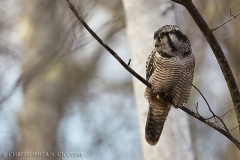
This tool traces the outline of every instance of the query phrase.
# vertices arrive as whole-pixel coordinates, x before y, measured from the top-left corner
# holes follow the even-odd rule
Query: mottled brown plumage
[[[152,89],[146,88],[145,92],[145,96],[149,103],[149,107],[148,118],[146,123],[145,134],[146,141],[151,145],[155,145],[158,141],[160,137],[166,119],[171,107],[171,103],[167,102],[170,98],[172,102],[174,107],[182,106],[186,104],[189,98],[191,88],[191,84],[193,80],[195,61],[194,56],[192,52],[190,43],[187,37],[180,30],[177,26],[171,25],[166,25],[155,32],[154,37],[154,42],[155,48],[149,56],[147,61],[146,72],[146,76],[147,80],[152,84]],[[169,98],[167,99],[162,98],[164,96]]]

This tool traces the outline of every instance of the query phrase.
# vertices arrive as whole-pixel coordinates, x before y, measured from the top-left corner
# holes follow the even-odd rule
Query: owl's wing
[[[177,106],[181,106],[187,103],[190,95],[191,85],[193,78],[194,71],[195,61],[193,54],[189,54],[181,60],[181,65],[179,71],[179,77],[176,84],[175,85],[172,90],[171,93],[173,97],[173,103]]]
[[[193,81],[194,72],[195,64],[195,59],[193,55],[194,54],[190,54],[189,56],[185,58],[185,66],[183,70],[181,72],[182,77],[180,78],[183,80],[182,87],[182,92],[181,96],[182,94],[181,101],[182,101],[181,104],[183,103],[187,103],[187,102],[189,98],[192,85],[191,84]]]
[[[146,78],[147,82],[153,73],[155,68],[154,67],[154,56],[156,52],[156,50],[153,50],[151,54],[150,54],[146,63]]]

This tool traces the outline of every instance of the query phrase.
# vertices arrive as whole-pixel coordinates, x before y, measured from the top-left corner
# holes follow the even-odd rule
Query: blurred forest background
[[[2,153],[17,152],[81,152],[82,156],[80,159],[93,160],[99,159],[110,160],[116,159],[141,160],[148,156],[144,150],[141,132],[145,131],[139,129],[139,125],[147,123],[139,118],[134,95],[132,77],[107,51],[102,48],[82,26],[70,10],[65,0],[23,0],[19,1],[13,0],[1,0],[0,5],[0,70],[1,74],[0,83],[0,147],[1,159],[26,159],[26,157],[2,157]],[[156,8],[168,4],[164,12],[177,12],[175,16],[175,22],[187,35],[191,42],[196,61],[194,84],[202,91],[216,114],[220,115],[233,107],[228,89],[216,60],[202,34],[187,12],[181,6],[165,0],[140,0],[135,4],[142,3],[150,13]],[[79,12],[96,33],[126,62],[132,57],[126,29],[126,20],[124,6],[122,0],[71,0]],[[239,150],[231,142],[218,132],[197,120],[189,116],[193,154],[196,160],[231,160],[240,159]],[[240,85],[240,31],[240,18],[237,18],[214,32],[224,51],[232,69],[239,87]],[[240,1],[212,0],[193,0],[197,7],[211,28],[217,27],[231,17],[229,10],[234,14],[240,11]],[[187,107],[195,111],[194,104],[199,103],[199,112],[208,118],[210,114],[204,102],[196,90],[192,89],[190,100]],[[234,111],[227,113],[224,119],[230,129],[236,127],[237,123]],[[238,128],[231,132],[240,141]],[[79,159],[75,157],[63,157],[64,160]],[[157,28],[148,34],[152,37]],[[51,157],[51,160],[57,159],[57,157]],[[151,52],[152,47],[145,56]],[[141,65],[145,67],[145,62]]]

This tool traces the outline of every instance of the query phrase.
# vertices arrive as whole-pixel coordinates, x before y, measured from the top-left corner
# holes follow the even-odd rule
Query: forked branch
[[[240,12],[234,15],[232,13],[230,9],[230,14],[232,17],[222,24],[217,27],[211,30],[214,31],[218,29],[226,24],[232,20],[236,18],[238,18],[236,17],[240,15]]]

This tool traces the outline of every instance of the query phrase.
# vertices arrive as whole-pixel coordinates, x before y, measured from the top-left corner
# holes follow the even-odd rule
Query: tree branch
[[[151,88],[151,84],[148,82],[143,78],[139,75],[133,70],[120,58],[116,52],[115,52],[99,38],[95,32],[93,32],[93,30],[88,26],[84,20],[79,14],[75,8],[75,6],[68,0],[66,0],[69,5],[69,7],[74,14],[82,24],[96,40],[107,50],[119,61],[122,66],[126,69],[133,75],[143,83],[149,87],[150,88]]]
[[[194,20],[202,32],[209,44],[212,49],[224,76],[225,79],[229,90],[231,95],[231,96],[234,106],[239,106],[235,108],[236,118],[237,116],[238,125],[240,125],[240,106],[236,105],[240,102],[240,95],[238,87],[234,77],[232,71],[224,54],[218,42],[212,32],[212,31],[207,24],[195,6],[192,2],[192,0],[170,0],[172,1],[180,4],[184,6],[188,11],[191,15]]]
[[[84,20],[79,14],[72,3],[68,0],[66,0],[69,5],[69,7],[74,14],[82,24],[97,41],[110,53],[118,60],[120,64],[134,76],[138,79],[144,84],[148,87],[151,88],[151,84],[129,67],[114,51],[99,38],[93,30],[88,26]],[[203,117],[196,113],[183,106],[177,106],[184,111],[197,119],[210,126],[227,137],[230,140],[240,149],[240,142],[239,142],[228,132],[211,122],[207,120]],[[172,100],[167,97],[165,99],[172,103],[171,101]],[[130,60],[129,63],[130,65]]]
[[[218,29],[232,20],[236,18],[238,18],[236,17],[240,15],[240,12],[235,15],[234,16],[231,12],[231,8],[230,10],[230,14],[232,17],[222,24],[217,27],[211,30],[214,31]]]
[[[204,123],[213,128],[224,135],[225,136],[235,144],[238,148],[239,150],[240,148],[240,142],[236,139],[230,134],[228,134],[230,133],[226,131],[215,124],[211,122],[210,121],[205,119],[205,118],[194,112],[185,107],[182,107],[181,109],[190,115],[194,117]]]

